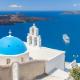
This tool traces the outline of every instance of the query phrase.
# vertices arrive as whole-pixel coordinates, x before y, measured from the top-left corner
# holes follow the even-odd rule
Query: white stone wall
[[[62,69],[60,70],[64,70],[65,57],[65,54],[62,54],[56,57],[52,60],[48,61],[46,61],[45,66],[45,73],[49,74],[57,68]]]
[[[14,61],[15,62],[24,63],[28,61],[29,59],[29,53],[23,53],[19,55],[10,55],[12,56],[8,55],[10,56],[6,55],[0,55],[0,65],[5,66],[11,65]],[[7,59],[10,59],[10,63],[8,65],[7,63]],[[23,62],[22,62],[21,58],[23,58]]]
[[[17,63],[13,63],[12,68],[12,80],[19,80],[19,64]]]

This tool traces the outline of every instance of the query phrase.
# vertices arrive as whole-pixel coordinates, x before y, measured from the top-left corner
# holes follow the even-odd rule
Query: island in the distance
[[[61,14],[80,14],[80,11],[65,11]]]
[[[21,15],[12,14],[10,15],[0,15],[0,24],[4,24],[2,25],[6,24],[10,24],[21,23],[27,22],[40,21],[44,21],[49,20],[47,18],[37,17],[32,17]]]

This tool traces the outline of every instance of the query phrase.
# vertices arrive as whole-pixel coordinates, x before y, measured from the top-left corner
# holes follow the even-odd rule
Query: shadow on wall
[[[44,73],[45,70],[44,69],[45,65],[43,64],[46,62],[42,61],[30,61],[32,62],[25,63],[21,65],[20,64],[19,71],[20,80],[33,80],[35,77],[40,75]]]
[[[40,75],[44,74],[45,69],[44,71],[45,64],[44,66],[45,62],[43,61],[31,61],[26,63],[20,64],[19,65],[19,80],[32,80],[36,77]],[[12,77],[12,67],[11,66],[9,67],[0,67],[0,80],[13,80]]]

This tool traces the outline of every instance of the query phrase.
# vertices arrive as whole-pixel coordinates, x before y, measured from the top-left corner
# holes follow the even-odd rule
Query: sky
[[[34,11],[49,11],[62,10],[80,10],[80,0],[0,0],[0,11],[4,10],[2,11],[7,10],[21,10]]]

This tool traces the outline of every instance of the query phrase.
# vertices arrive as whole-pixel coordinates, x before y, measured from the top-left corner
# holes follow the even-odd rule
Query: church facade
[[[56,49],[52,49],[45,47],[44,48],[41,44],[42,39],[41,41],[41,36],[39,34],[39,30],[34,23],[30,28],[29,31],[27,38],[27,40],[28,41],[24,42],[18,38],[11,35],[11,31],[9,31],[9,35],[0,39],[0,80],[39,80],[36,78],[42,77],[44,75],[45,77],[53,72],[57,69],[59,69],[64,70],[65,64],[64,65],[65,61],[65,51],[58,50]]]

